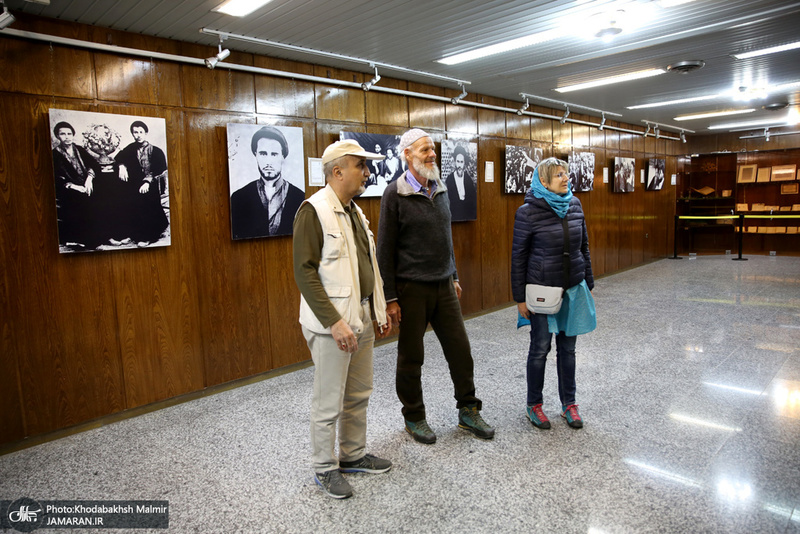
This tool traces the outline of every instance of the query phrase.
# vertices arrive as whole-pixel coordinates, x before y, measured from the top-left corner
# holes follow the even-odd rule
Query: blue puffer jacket
[[[531,191],[527,192],[523,205],[516,211],[513,235],[511,270],[512,297],[517,303],[525,302],[525,286],[530,283],[559,287],[563,285],[563,260],[564,244],[562,221],[553,211],[544,199],[537,199]],[[590,291],[594,286],[586,225],[581,203],[576,197],[572,197],[566,217],[568,222],[570,241],[570,277],[568,287],[573,287],[585,279]]]

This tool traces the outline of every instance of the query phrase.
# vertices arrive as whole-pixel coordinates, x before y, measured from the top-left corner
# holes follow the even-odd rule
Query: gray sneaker
[[[459,409],[459,422],[458,426],[471,432],[478,437],[485,439],[492,439],[496,431],[484,421],[476,406],[466,406]]]
[[[340,471],[343,473],[351,473],[360,472],[376,474],[380,473],[384,473],[390,470],[392,466],[392,462],[388,460],[382,459],[366,453],[365,456],[358,460],[348,462],[344,461],[340,461]]]
[[[315,473],[315,481],[323,490],[328,496],[338,499],[344,499],[352,496],[353,492],[351,486],[342,476],[339,469],[319,473]]]

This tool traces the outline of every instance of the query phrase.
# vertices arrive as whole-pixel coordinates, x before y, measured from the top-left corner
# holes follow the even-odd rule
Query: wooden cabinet
[[[792,180],[773,181],[764,170],[779,166],[800,166],[800,149],[701,155],[693,156],[682,177],[675,213],[681,216],[676,234],[679,252],[690,252],[719,254],[728,251],[737,252],[739,245],[738,233],[741,221],[743,229],[742,249],[744,254],[770,254],[800,255],[800,208],[800,183],[797,179],[796,169]],[[753,181],[742,181],[738,171],[745,165],[751,166]],[[737,218],[711,218],[733,215]]]

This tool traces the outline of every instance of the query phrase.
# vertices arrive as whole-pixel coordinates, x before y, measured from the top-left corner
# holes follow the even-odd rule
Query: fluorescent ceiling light
[[[698,119],[715,117],[733,115],[749,113],[755,111],[755,108],[748,108],[750,109],[733,110],[714,112],[702,113],[689,115],[685,115],[674,117],[674,120],[679,121],[693,120]]]
[[[666,72],[664,69],[650,69],[621,75],[604,78],[588,82],[561,87],[554,90],[561,93],[569,92],[606,85],[639,79],[650,77],[662,74]]]
[[[737,54],[733,54],[733,57],[737,59],[744,59],[781,52],[800,48],[800,40],[795,42],[782,45],[749,52]]]
[[[270,2],[272,0],[228,0],[212,10],[213,11],[218,12],[237,17],[242,17],[251,13]]]
[[[550,30],[547,31],[511,40],[480,48],[470,51],[446,57],[435,61],[448,65],[454,65],[481,58],[525,47],[555,39],[564,34],[559,30]]]
[[[631,110],[665,106],[681,104],[716,99],[722,95],[716,95],[711,95],[672,100],[647,104],[637,105],[627,107],[627,109]]]
[[[786,119],[770,118],[772,119],[764,119],[746,122],[730,123],[717,124],[709,126],[709,130],[724,129],[747,128],[766,125],[782,126],[786,124]]]

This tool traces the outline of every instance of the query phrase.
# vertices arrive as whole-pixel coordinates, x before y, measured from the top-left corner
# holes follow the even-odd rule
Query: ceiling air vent
[[[671,64],[666,67],[668,71],[672,72],[676,72],[682,74],[686,74],[700,69],[705,66],[705,61],[701,60],[684,60],[686,61],[681,61]]]

